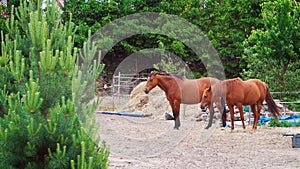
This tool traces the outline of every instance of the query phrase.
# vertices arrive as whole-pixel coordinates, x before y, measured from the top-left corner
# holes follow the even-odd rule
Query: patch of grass
[[[271,127],[292,127],[293,126],[290,122],[286,121],[279,121],[278,119],[272,118],[269,123],[268,126]]]

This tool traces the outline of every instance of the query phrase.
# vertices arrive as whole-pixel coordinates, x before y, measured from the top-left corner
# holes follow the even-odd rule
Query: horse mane
[[[236,83],[240,81],[242,81],[242,79],[241,79],[237,77],[237,78],[230,79],[226,80],[233,83]]]
[[[231,86],[235,86],[239,84],[240,82],[244,82],[239,78],[234,78],[232,79],[226,80],[226,85]]]
[[[229,90],[233,90],[234,88],[240,84],[244,84],[240,82],[243,82],[243,80],[239,78],[234,78],[232,79],[226,80],[226,85],[228,89],[229,87]]]
[[[222,95],[223,92],[225,88],[223,87],[226,87],[225,83],[226,85],[225,81],[220,81],[218,82],[214,84],[213,84],[211,88],[212,88],[213,94],[214,92],[217,96]]]
[[[160,72],[156,72],[158,74],[158,75],[167,76],[175,77],[181,80],[182,80],[186,77],[177,74],[173,74]],[[155,72],[152,72],[151,72],[149,76],[149,77],[155,73]]]

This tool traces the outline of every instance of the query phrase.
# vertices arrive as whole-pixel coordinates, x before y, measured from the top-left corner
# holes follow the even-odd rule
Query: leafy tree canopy
[[[262,4],[262,13],[264,26],[260,29],[253,30],[251,34],[244,44],[245,49],[243,58],[247,64],[242,74],[244,77],[251,78],[259,78],[267,83],[273,91],[287,92],[290,91],[299,91],[300,82],[299,78],[300,54],[300,6],[298,2],[289,0],[279,0],[272,2],[266,2]],[[282,94],[279,98],[283,99]]]

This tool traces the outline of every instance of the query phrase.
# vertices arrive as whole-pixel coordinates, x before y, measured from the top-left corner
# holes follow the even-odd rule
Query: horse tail
[[[281,116],[281,112],[280,114],[279,109],[273,99],[269,89],[270,88],[266,87],[266,97],[265,99],[267,103],[268,109],[275,117],[276,118],[278,118],[278,116]]]

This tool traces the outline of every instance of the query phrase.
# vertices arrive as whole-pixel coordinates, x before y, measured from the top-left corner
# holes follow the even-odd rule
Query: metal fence
[[[135,74],[123,74],[120,72],[117,73],[119,74],[113,75],[112,86],[111,86],[113,101],[113,109],[115,109],[115,104],[122,105],[122,104],[126,104],[130,98],[130,94],[134,87],[138,85],[141,81],[145,81],[147,78],[140,74],[139,75]]]
[[[284,97],[286,97],[299,96],[295,98],[299,98],[300,99],[299,97],[300,91],[296,91],[292,92],[271,92],[271,93],[273,97],[273,98],[279,100],[276,98],[280,98],[278,96],[280,95]],[[283,106],[283,113],[284,115],[290,111],[295,111],[293,110],[289,110],[288,108],[291,104],[295,105],[299,105],[300,107],[300,102],[295,100],[293,101],[284,101],[280,100],[277,102]]]

